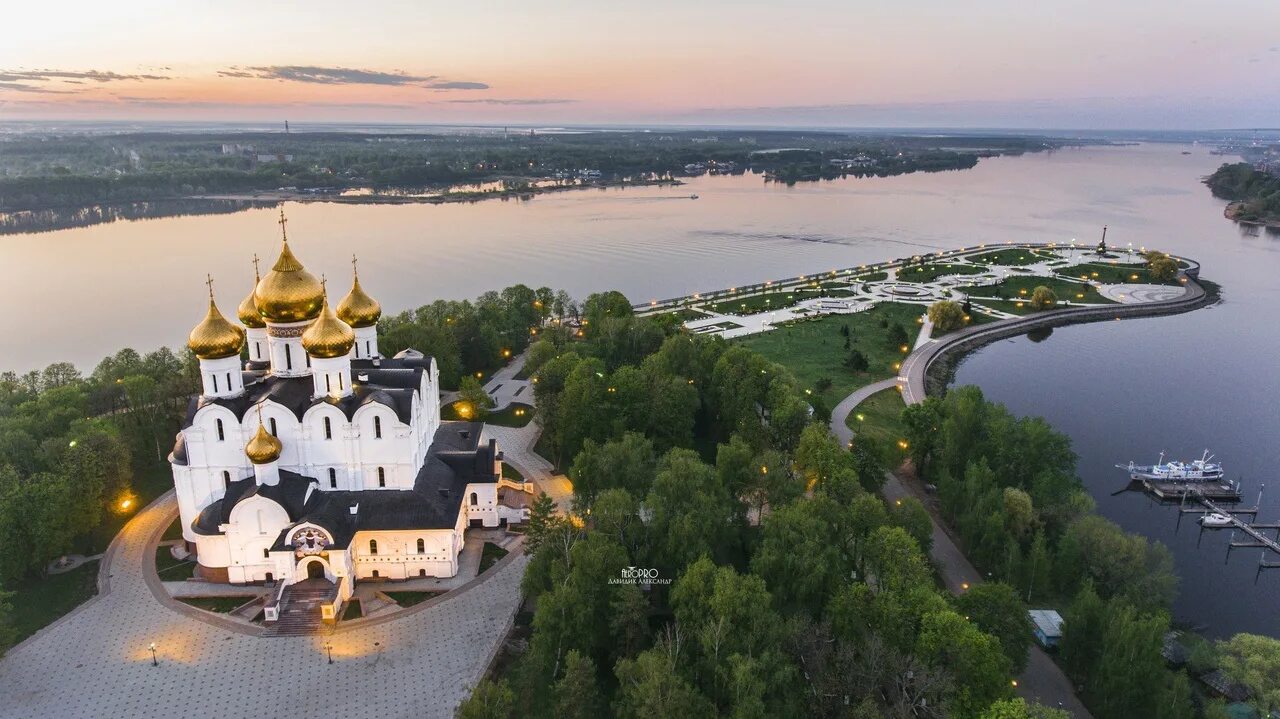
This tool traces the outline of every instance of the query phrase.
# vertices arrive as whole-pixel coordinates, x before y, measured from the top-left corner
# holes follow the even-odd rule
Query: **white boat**
[[[1128,470],[1132,479],[1164,481],[1169,482],[1211,482],[1223,479],[1224,471],[1221,464],[1211,461],[1213,458],[1206,449],[1201,458],[1188,462],[1174,461],[1164,462],[1164,455],[1162,451],[1156,465],[1136,465],[1132,461],[1127,465],[1117,465],[1117,467]]]
[[[1207,528],[1224,528],[1233,526],[1233,521],[1231,517],[1222,513],[1215,512],[1204,515],[1198,520],[1202,527]]]

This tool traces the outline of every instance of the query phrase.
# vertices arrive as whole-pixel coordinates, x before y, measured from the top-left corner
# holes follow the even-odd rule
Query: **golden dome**
[[[280,440],[269,433],[260,421],[257,431],[245,447],[245,454],[253,464],[266,464],[278,460],[282,450],[282,444]]]
[[[337,316],[349,325],[357,328],[375,326],[379,319],[381,314],[380,304],[366,293],[359,282],[358,273],[355,268],[356,261],[354,255],[352,259],[353,269],[353,286],[346,296],[341,300],[337,307]]]
[[[254,292],[254,300],[259,313],[267,322],[284,323],[300,322],[317,318],[323,301],[323,289],[319,280],[304,268],[290,250],[286,235],[283,239],[281,253],[271,271],[258,282]],[[281,222],[283,227],[284,219],[282,211]]]
[[[244,329],[228,321],[217,308],[212,291],[212,279],[209,280],[210,292],[209,308],[206,317],[189,333],[188,346],[199,359],[220,359],[238,355],[246,337]]]
[[[336,316],[325,297],[323,301],[320,316],[303,333],[301,339],[304,348],[311,357],[318,358],[333,358],[345,356],[352,351],[355,341],[355,335],[351,327]]]
[[[257,254],[254,255],[255,277],[255,289],[251,289],[249,293],[240,304],[237,311],[238,318],[242,325],[249,328],[265,328],[265,323],[258,311],[255,296],[256,287],[260,279],[257,268],[258,262]]]

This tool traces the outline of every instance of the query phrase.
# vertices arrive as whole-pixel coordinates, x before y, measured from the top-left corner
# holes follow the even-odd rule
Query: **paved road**
[[[482,441],[491,437],[496,439],[506,462],[520,472],[526,480],[534,483],[535,491],[547,493],[563,513],[571,508],[573,497],[572,483],[565,475],[555,473],[551,463],[534,452],[533,447],[538,438],[540,430],[534,421],[522,428],[516,428],[486,425],[482,437]]]
[[[393,718],[449,717],[484,671],[506,633],[519,601],[519,584],[528,559],[515,552],[477,583],[436,603],[423,603],[384,622],[373,621],[328,636],[263,638],[233,625],[198,620],[162,602],[152,591],[164,592],[150,567],[156,541],[177,512],[172,491],[143,510],[125,526],[104,557],[99,578],[101,594],[11,650],[0,664],[0,718],[60,719],[209,717],[244,719],[282,715]],[[324,641],[332,641],[334,664],[326,664]],[[149,643],[156,642],[159,666],[152,666]]]
[[[1077,719],[1091,719],[1091,715],[1075,695],[1071,682],[1046,653],[1037,646],[1032,645],[1027,667],[1018,678],[1018,695],[1049,707],[1064,709]],[[982,577],[939,524],[935,521],[933,525],[933,545],[930,552],[931,560],[937,567],[947,589],[954,594],[963,593],[966,584],[972,586],[982,582]],[[897,378],[887,380],[859,389],[847,397],[833,411],[830,428],[843,445],[848,445],[854,434],[846,425],[846,418],[858,404],[877,392],[892,388],[897,382]],[[886,482],[881,492],[887,501],[891,502],[913,495],[893,473],[886,473]]]

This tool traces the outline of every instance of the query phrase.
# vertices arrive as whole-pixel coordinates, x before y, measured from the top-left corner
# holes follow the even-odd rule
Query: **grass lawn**
[[[1094,304],[1112,304],[1112,301],[1100,295],[1094,286],[1055,278],[1018,276],[1008,278],[998,286],[975,288],[971,296],[976,301],[993,297],[1029,301],[1036,287],[1045,286],[1052,290],[1060,301],[1067,300],[1072,302]],[[991,303],[992,307],[1017,314],[1024,314],[1031,311],[1029,305],[1024,303],[1023,308],[1017,308],[1015,303]]]
[[[680,323],[706,318],[707,317],[704,313],[685,308],[682,308],[671,311],[650,315],[655,319],[661,317],[672,316]]]
[[[514,402],[501,410],[489,412],[482,421],[486,423],[506,427],[525,427],[533,418],[533,409],[531,405]],[[446,420],[464,420],[471,421],[474,417],[463,417],[458,411],[459,401],[441,407],[441,419]]]
[[[923,283],[930,282],[945,275],[969,275],[982,273],[985,269],[973,265],[963,264],[952,264],[938,263],[913,266],[908,268],[899,268],[898,273],[898,280]]]
[[[342,621],[353,619],[357,619],[363,616],[359,599],[351,599],[346,604],[340,618]]]
[[[181,520],[180,517],[174,520],[166,529],[161,538],[162,541],[171,540],[182,540],[182,535]]]
[[[179,601],[191,606],[207,611],[219,613],[228,613],[250,601],[252,597],[242,596],[232,596],[230,597],[204,597],[180,598]]]
[[[901,420],[901,414],[905,406],[897,389],[893,388],[876,393],[861,404],[848,416],[846,423],[855,433],[855,443],[860,436],[871,439],[878,445],[894,460],[891,464],[895,466],[905,458],[907,452],[898,443],[905,436],[905,430]]]
[[[727,300],[706,306],[709,310],[723,314],[731,314],[746,315],[793,306],[803,300],[808,299],[806,295],[793,291],[772,291],[748,297],[743,297]]]
[[[195,567],[195,562],[191,560],[180,561],[173,558],[167,546],[160,546],[156,548],[155,563],[158,576],[163,581],[181,581],[194,577]]]
[[[402,607],[409,607],[444,593],[440,591],[384,591],[383,593]]]
[[[105,511],[99,525],[76,540],[75,552],[90,556],[104,552],[117,533],[136,512],[173,487],[172,471],[169,463],[156,461],[135,467],[133,487],[134,496],[128,511]]]
[[[1034,264],[1057,256],[1023,248],[1007,248],[999,250],[969,256],[970,261],[994,265],[1013,266]]]
[[[521,472],[508,464],[504,462],[502,466],[502,470],[501,477],[523,482],[524,478]]]
[[[479,566],[479,573],[484,572],[509,553],[506,549],[494,543],[487,542],[483,545],[481,560]]]
[[[16,633],[15,642],[21,641],[70,611],[83,602],[97,594],[97,576],[99,564],[96,560],[84,564],[68,572],[50,576],[44,579],[28,579],[6,588],[13,592],[10,602],[12,607],[11,622]]]
[[[832,315],[797,321],[770,331],[733,340],[790,369],[803,387],[816,391],[818,381],[823,378],[831,379],[832,387],[820,395],[829,408],[855,389],[896,375],[897,369],[894,365],[907,355],[897,347],[888,344],[888,328],[880,326],[881,320],[902,325],[909,336],[908,346],[913,344],[920,327],[917,320],[925,311],[924,306],[901,303],[881,303],[872,309],[852,315]],[[856,348],[868,359],[869,370],[855,373],[844,365],[850,351],[843,348],[845,339],[840,329],[846,325],[850,328],[851,349]]]
[[[1164,284],[1168,285],[1179,284],[1177,278],[1166,281],[1157,281],[1151,278],[1149,270],[1143,266],[1131,266],[1094,263],[1086,263],[1063,268],[1056,271],[1060,274],[1068,277],[1077,278],[1085,277],[1106,284],[1125,284],[1130,283],[1153,284]]]
[[[863,282],[873,282],[882,281],[888,278],[888,273],[884,271],[879,271],[853,276],[852,279]]]

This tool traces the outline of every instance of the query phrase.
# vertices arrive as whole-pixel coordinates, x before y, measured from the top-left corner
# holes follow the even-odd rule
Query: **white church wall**
[[[377,578],[404,579],[420,576],[451,577],[458,573],[457,552],[462,546],[455,539],[456,530],[406,530],[396,531],[358,532],[353,539],[349,551],[354,557],[354,567],[357,579],[374,578],[377,571]],[[419,540],[423,541],[423,552],[417,550]],[[370,542],[376,542],[376,553],[372,551]]]

